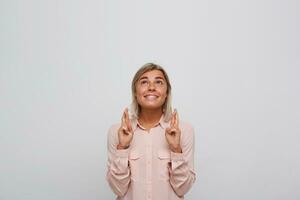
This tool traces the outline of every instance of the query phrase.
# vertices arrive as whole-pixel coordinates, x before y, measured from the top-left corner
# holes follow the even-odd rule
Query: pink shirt
[[[170,124],[163,121],[163,116],[158,124],[147,132],[136,120],[131,121],[134,133],[133,139],[128,149],[122,150],[117,150],[116,147],[118,143],[118,130],[121,124],[116,124],[111,126],[108,133],[108,141],[107,145],[108,151],[108,161],[107,180],[112,190],[117,196],[117,200],[183,200],[184,196],[192,186],[195,180],[194,163],[194,131],[192,126],[186,123],[179,122],[179,126],[181,131],[181,143],[182,153],[175,153],[170,151],[165,136],[165,130]]]

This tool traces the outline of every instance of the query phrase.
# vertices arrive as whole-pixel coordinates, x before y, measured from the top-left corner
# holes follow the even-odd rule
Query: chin
[[[162,105],[158,104],[159,105],[155,104],[157,105],[151,104],[145,104],[141,105],[142,108],[149,109],[156,109],[154,110],[158,109],[162,109]]]

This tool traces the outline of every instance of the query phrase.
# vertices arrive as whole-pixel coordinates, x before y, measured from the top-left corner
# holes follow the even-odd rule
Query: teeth
[[[153,95],[148,95],[147,97],[146,95],[146,99],[150,100],[154,100],[158,97]]]

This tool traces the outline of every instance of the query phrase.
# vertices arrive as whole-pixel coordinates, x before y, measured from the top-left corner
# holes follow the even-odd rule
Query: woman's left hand
[[[180,145],[180,141],[181,131],[179,128],[179,120],[177,111],[175,108],[175,110],[172,114],[171,120],[170,127],[166,128],[165,133],[166,139],[169,145],[170,150],[176,153],[182,153],[182,150]]]

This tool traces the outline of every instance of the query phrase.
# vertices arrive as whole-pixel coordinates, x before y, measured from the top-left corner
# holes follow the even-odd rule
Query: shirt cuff
[[[174,161],[184,161],[184,157],[183,153],[176,153],[171,151],[171,160]]]
[[[115,155],[118,157],[124,158],[128,158],[129,154],[129,148],[127,149],[116,149],[115,151]]]

